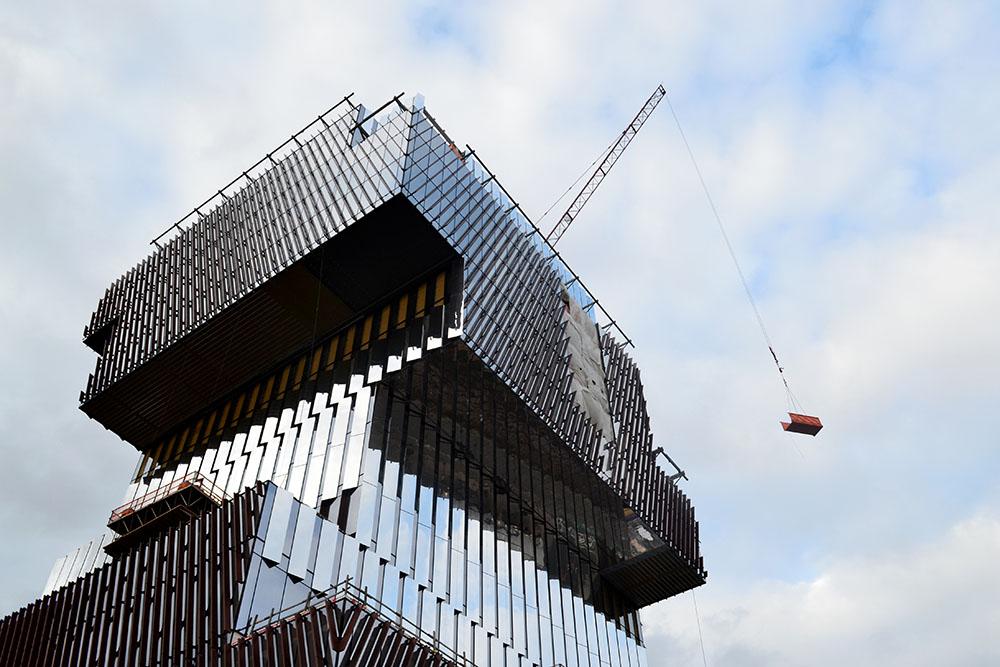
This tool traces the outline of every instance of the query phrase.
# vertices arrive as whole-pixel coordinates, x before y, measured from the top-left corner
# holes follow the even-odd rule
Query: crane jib
[[[610,149],[600,164],[568,207],[555,226],[546,237],[554,247],[593,194],[656,107],[666,94],[666,90],[661,83],[656,89]]]

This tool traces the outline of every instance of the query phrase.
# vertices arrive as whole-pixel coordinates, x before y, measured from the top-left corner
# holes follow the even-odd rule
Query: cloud
[[[885,550],[869,557],[837,559],[814,578],[804,582],[759,581],[738,591],[721,592],[708,588],[697,591],[705,644],[710,664],[725,665],[986,665],[1000,661],[1000,644],[989,640],[1000,620],[996,599],[1000,593],[1000,580],[994,575],[1000,551],[1000,512],[990,510],[959,522],[938,539],[907,550]],[[665,605],[644,615],[647,629],[660,664],[700,664],[700,648],[693,604],[687,598],[682,605]]]

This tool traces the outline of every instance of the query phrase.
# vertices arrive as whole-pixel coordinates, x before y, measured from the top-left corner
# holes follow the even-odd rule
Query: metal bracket
[[[366,123],[392,104],[395,103],[405,111],[406,109],[399,100],[404,96],[406,92],[402,92],[397,95],[372,112],[368,114],[354,125],[348,132],[349,138],[355,131],[360,130],[364,136],[363,139],[367,138],[370,134],[363,127]]]
[[[682,478],[685,480],[689,479],[683,469],[681,469],[665,451],[662,447],[657,447],[650,451],[650,455],[654,457],[658,455],[663,455],[667,460],[676,470],[676,474],[670,475],[669,478],[672,482],[676,483],[676,481]]]

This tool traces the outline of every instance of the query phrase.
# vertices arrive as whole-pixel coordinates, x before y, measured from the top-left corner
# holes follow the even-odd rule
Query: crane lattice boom
[[[625,129],[581,190],[554,227],[546,237],[551,245],[556,245],[570,225],[579,213],[621,155],[658,104],[666,94],[665,89],[661,83],[656,89],[632,121]]]

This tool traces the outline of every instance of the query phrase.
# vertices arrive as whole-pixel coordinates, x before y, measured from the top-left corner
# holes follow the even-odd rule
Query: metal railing
[[[293,618],[330,603],[341,601],[360,606],[361,610],[381,618],[394,624],[404,632],[412,636],[429,648],[432,652],[457,665],[473,667],[474,663],[469,660],[464,653],[460,654],[440,641],[436,634],[429,632],[402,614],[402,612],[388,607],[380,600],[352,583],[351,577],[348,578],[320,593],[315,593],[310,590],[310,594],[305,600],[280,609],[274,609],[265,617],[253,616],[244,628],[234,630],[234,635],[230,643],[234,645],[251,640],[255,634],[260,634],[284,620]]]
[[[143,508],[151,505],[162,499],[189,487],[194,487],[198,489],[206,496],[217,504],[221,504],[226,498],[225,493],[213,483],[197,472],[192,472],[176,480],[153,491],[138,497],[114,509],[111,514],[107,524],[110,524]]]

